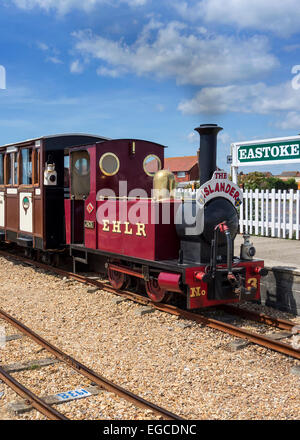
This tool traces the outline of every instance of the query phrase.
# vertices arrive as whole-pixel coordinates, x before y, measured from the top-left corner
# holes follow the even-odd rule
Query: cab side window
[[[75,198],[75,200],[82,200],[88,196],[90,192],[90,159],[88,151],[84,150],[76,151],[71,153],[71,161],[70,165],[71,175],[71,193]]]

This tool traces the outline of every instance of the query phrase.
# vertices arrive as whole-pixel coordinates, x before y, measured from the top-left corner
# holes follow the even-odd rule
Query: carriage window
[[[6,157],[6,175],[5,184],[12,185],[17,185],[18,183],[18,154],[16,153],[8,153]]]
[[[18,154],[16,153],[11,153],[13,154],[13,158],[12,162],[13,166],[13,171],[12,171],[14,178],[13,183],[14,185],[18,185]]]
[[[12,183],[11,170],[11,154],[7,154],[6,157],[6,171],[5,184],[10,185]]]
[[[0,154],[0,185],[3,185],[4,183],[4,154],[2,154],[4,153]]]
[[[39,150],[35,149],[36,150],[33,150],[32,160],[33,166],[33,174],[34,184],[39,184],[39,160],[40,154]]]
[[[21,151],[20,166],[20,184],[29,185],[33,184],[32,183],[32,149],[22,149]]]
[[[161,169],[161,161],[159,157],[153,154],[150,154],[144,159],[143,166],[145,173],[149,176],[153,177],[155,173]]]

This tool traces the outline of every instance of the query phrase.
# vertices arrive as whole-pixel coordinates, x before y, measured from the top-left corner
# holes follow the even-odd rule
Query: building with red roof
[[[184,156],[180,157],[173,157],[164,159],[164,169],[171,171],[175,176],[176,182],[185,182],[199,180],[198,156]]]
[[[298,171],[288,171],[284,172],[280,173],[282,174],[275,176],[277,177],[284,181],[286,181],[290,179],[294,178],[298,186],[298,189],[300,189],[300,172]]]

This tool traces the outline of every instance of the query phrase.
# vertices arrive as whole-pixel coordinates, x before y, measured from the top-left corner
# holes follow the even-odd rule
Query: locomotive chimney
[[[211,179],[213,174],[217,167],[216,165],[217,149],[217,136],[219,132],[223,129],[216,124],[203,124],[194,130],[199,133],[200,137],[200,148],[198,152],[199,169],[200,177],[200,185],[202,185],[206,182]]]

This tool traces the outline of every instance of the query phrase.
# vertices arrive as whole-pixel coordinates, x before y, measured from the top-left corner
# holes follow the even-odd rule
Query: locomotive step
[[[88,264],[88,260],[86,255],[86,258],[77,257],[73,257],[73,260],[80,262],[84,264]]]
[[[72,256],[73,262],[73,272],[76,273],[76,262],[78,262],[87,265],[88,263],[88,252],[84,250],[78,250],[70,248],[70,255]]]
[[[72,255],[73,261],[77,261],[84,264],[88,264],[88,252],[85,250],[83,250],[73,249],[71,247],[70,252],[71,257]]]

